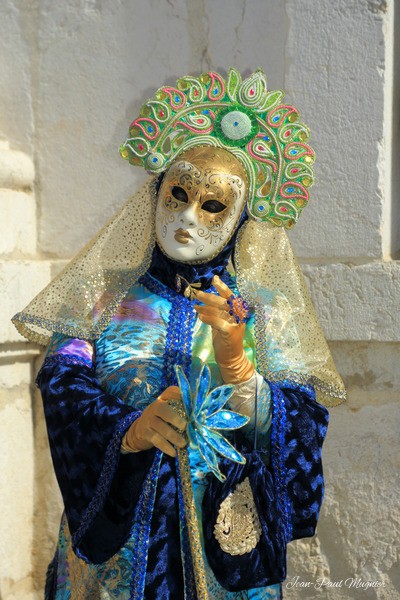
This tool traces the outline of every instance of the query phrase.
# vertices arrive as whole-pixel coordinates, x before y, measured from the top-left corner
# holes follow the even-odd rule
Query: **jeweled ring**
[[[173,411],[181,417],[185,419],[186,419],[186,415],[182,404],[182,401],[178,399],[171,399],[167,401],[167,403],[173,410]]]
[[[249,307],[246,301],[240,296],[236,296],[232,294],[227,300],[230,310],[228,311],[231,316],[233,316],[237,324],[247,322],[248,316]]]

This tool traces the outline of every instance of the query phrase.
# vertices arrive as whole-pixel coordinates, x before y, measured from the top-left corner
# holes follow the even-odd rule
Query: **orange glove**
[[[160,396],[143,410],[142,415],[133,423],[124,436],[122,443],[122,448],[132,452],[137,452],[155,447],[172,457],[176,456],[176,451],[174,445],[180,448],[187,446],[187,441],[184,436],[176,431],[174,427],[183,432],[185,430],[187,422],[183,415],[183,409],[179,412],[168,403],[169,400],[181,400],[181,394],[178,386],[170,386],[164,390]]]
[[[254,367],[246,356],[243,346],[243,340],[246,327],[245,323],[237,323],[233,316],[229,314],[230,307],[227,301],[234,293],[215,275],[212,282],[219,295],[196,291],[196,299],[205,305],[193,307],[199,315],[201,321],[212,326],[214,354],[223,379],[225,383],[241,383],[250,379],[254,372]]]

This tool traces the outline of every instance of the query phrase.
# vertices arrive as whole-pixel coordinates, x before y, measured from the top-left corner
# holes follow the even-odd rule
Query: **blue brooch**
[[[234,385],[222,385],[209,392],[211,376],[209,368],[203,364],[193,392],[181,366],[175,365],[175,371],[183,400],[183,406],[186,418],[188,420],[187,431],[190,446],[194,449],[198,449],[202,457],[215,476],[221,481],[225,481],[226,477],[219,469],[217,454],[240,464],[245,464],[246,460],[227,440],[219,431],[239,429],[248,423],[249,417],[243,415],[224,408],[234,389]]]

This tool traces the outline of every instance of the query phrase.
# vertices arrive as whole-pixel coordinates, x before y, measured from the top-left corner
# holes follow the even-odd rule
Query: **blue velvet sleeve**
[[[62,495],[75,553],[88,562],[99,563],[111,557],[123,544],[129,534],[135,507],[145,477],[154,459],[154,450],[124,455],[119,452],[123,434],[141,413],[124,404],[119,398],[107,393],[102,389],[88,360],[81,356],[59,353],[54,353],[46,358],[36,381],[42,394],[51,453],[56,475]]]
[[[275,447],[275,466],[279,466],[276,477],[284,477],[283,484],[286,490],[288,515],[290,525],[288,533],[289,540],[294,540],[314,536],[324,495],[324,482],[322,462],[322,447],[327,431],[329,420],[329,412],[325,407],[317,402],[315,391],[311,386],[300,385],[286,381],[280,384],[271,384],[276,417],[272,430],[272,441]]]

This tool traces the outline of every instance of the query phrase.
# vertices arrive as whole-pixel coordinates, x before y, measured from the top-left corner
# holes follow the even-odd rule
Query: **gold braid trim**
[[[181,476],[182,486],[182,491],[184,500],[186,517],[192,557],[194,574],[196,584],[196,588],[198,600],[210,600],[208,594],[206,577],[205,573],[202,549],[200,539],[197,515],[193,494],[189,462],[187,450],[177,448],[177,452]]]

